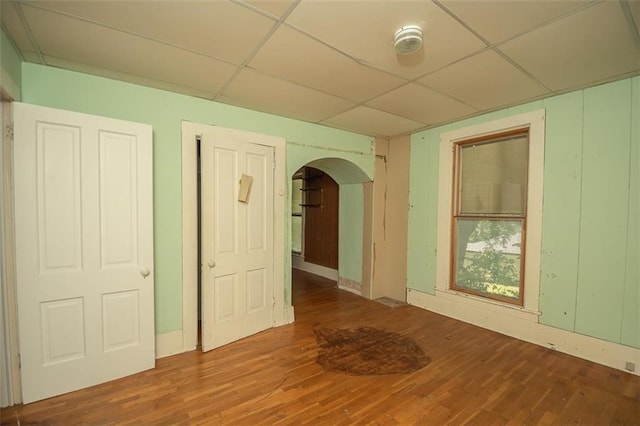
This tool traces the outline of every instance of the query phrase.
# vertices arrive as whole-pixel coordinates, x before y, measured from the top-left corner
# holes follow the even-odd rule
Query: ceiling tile
[[[383,95],[367,103],[368,105],[384,111],[405,117],[431,125],[444,122],[449,121],[477,112],[477,109],[464,104],[458,101],[417,84],[408,84]]]
[[[61,68],[111,79],[125,81],[129,83],[140,85],[196,97],[207,99],[212,99],[215,93],[193,88],[156,80],[152,80],[144,77],[107,69],[47,56],[43,57],[49,65]]]
[[[23,51],[21,52],[23,56],[23,57],[26,62],[36,63],[40,64],[41,62],[41,58],[36,52],[30,51]],[[44,59],[44,55],[42,58]]]
[[[272,19],[264,16],[245,7],[226,1],[145,1],[39,1],[28,3],[70,14],[129,32],[142,35],[174,45],[187,48],[235,64],[241,64],[253,50],[255,46],[267,33],[276,22]]]
[[[282,26],[273,35],[248,65],[269,75],[276,75],[282,78],[341,97],[356,101],[364,101],[387,91],[404,83],[404,80],[383,72],[359,64],[350,58],[324,45],[293,29]]]
[[[147,39],[88,23],[80,20],[30,7],[24,6],[24,13],[43,54],[49,56],[88,65],[140,76],[155,80],[181,85],[209,92],[217,92],[235,72],[236,67],[216,60]],[[58,31],[61,27],[66,31]]]
[[[535,30],[498,47],[542,82],[553,90],[565,90],[594,83],[635,71],[640,70],[640,50],[634,39],[618,2],[604,2],[561,20]]]
[[[310,1],[300,3],[288,18],[287,22],[355,58],[366,63],[407,78],[415,78],[440,68],[485,47],[484,43],[432,2],[402,1]],[[420,25],[424,33],[424,46],[418,53],[411,55],[396,55],[393,46],[394,33],[400,28],[407,25]]]
[[[2,20],[3,31],[6,27],[7,35],[10,36],[18,48],[23,52],[27,51],[31,52],[35,52],[35,48],[31,42],[27,33],[24,28],[16,10],[16,6],[14,2],[4,1],[0,1],[0,8]]]
[[[444,6],[486,39],[495,44],[524,33],[539,25],[572,12],[594,1],[592,0],[550,1],[533,1],[529,0],[521,1],[475,1],[441,0]]]
[[[360,106],[353,109],[337,115],[323,121],[322,123],[331,126],[354,132],[371,136],[389,137],[410,132],[426,126],[421,123],[391,114],[364,106]]]
[[[294,1],[288,0],[278,0],[274,1],[262,0],[238,0],[239,3],[243,3],[251,5],[253,7],[257,8],[278,18],[280,18],[287,10]]]
[[[468,104],[481,109],[491,109],[517,102],[521,102],[544,94],[547,90],[527,76],[492,50],[487,50],[420,79],[419,82],[442,93],[445,93]]]
[[[487,110],[518,104],[550,93],[586,87],[606,81],[640,73],[640,46],[637,33],[640,22],[640,1],[534,0],[379,0],[373,1],[297,0],[85,0],[0,0],[3,30],[15,44],[25,60],[83,72],[198,97],[213,98],[227,103],[375,136],[393,136],[458,119]],[[393,35],[399,27],[411,24],[421,25],[425,33],[424,47],[415,55],[397,55],[393,50]],[[488,47],[467,28],[472,28],[497,45]],[[291,15],[271,34],[274,24],[291,10]],[[238,66],[253,55],[248,67],[236,76]],[[29,27],[24,27],[19,12],[23,11]]]
[[[221,102],[307,121],[316,122],[352,107],[353,103],[314,90],[281,80],[276,79],[260,74],[255,71],[245,69],[237,76],[226,90],[214,100]]]
[[[632,19],[633,19],[636,31],[636,32],[640,34],[640,1],[627,1],[631,14]]]

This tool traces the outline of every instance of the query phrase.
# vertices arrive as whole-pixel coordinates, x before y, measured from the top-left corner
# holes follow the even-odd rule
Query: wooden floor
[[[24,406],[11,407],[1,411],[2,424],[100,425],[121,424],[228,424],[249,425],[294,424],[331,425],[338,424],[439,425],[443,424],[512,425],[535,424],[568,425],[640,424],[640,378],[485,330],[410,306],[388,307],[334,288],[336,283],[295,270],[293,292],[296,320],[293,324],[270,330],[205,354],[192,352],[158,360],[156,369],[102,385]],[[352,376],[325,371],[315,360],[319,348],[313,331],[319,327],[338,328],[358,328],[363,326],[379,328],[399,333],[414,340],[432,360],[428,365],[413,373],[376,376]]]

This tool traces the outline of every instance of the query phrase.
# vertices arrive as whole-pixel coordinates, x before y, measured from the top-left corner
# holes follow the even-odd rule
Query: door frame
[[[0,289],[3,293],[4,304],[3,309],[4,317],[2,323],[4,327],[1,334],[4,341],[3,349],[9,365],[9,370],[3,380],[7,380],[8,390],[8,402],[11,406],[22,402],[22,384],[20,374],[17,311],[17,290],[15,276],[15,244],[13,202],[13,133],[12,106],[13,98],[4,89],[0,87],[2,103],[2,128],[0,136],[3,140],[1,154],[3,167],[2,212],[0,223],[3,236],[0,260],[2,263],[2,281],[5,287]]]
[[[197,138],[209,129],[216,127],[217,131],[224,130],[230,137],[261,145],[274,147],[274,212],[273,235],[274,265],[273,271],[274,295],[274,326],[284,325],[293,322],[293,307],[284,305],[285,250],[286,220],[285,209],[287,184],[285,178],[285,139],[256,133],[191,122],[182,120],[182,319],[182,351],[195,350],[197,345],[198,279],[197,257],[198,247],[197,222],[198,218],[197,197]]]

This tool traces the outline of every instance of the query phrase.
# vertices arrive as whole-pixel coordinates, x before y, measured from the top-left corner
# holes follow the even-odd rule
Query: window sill
[[[513,305],[499,301],[478,296],[454,290],[436,288],[436,296],[444,298],[452,302],[470,304],[477,308],[488,309],[497,312],[501,312],[507,315],[521,317],[521,318],[537,322],[538,318],[541,314],[540,312],[529,309],[525,307]]]

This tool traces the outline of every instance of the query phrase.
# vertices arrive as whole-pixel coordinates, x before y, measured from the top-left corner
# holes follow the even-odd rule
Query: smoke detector
[[[401,28],[395,33],[394,44],[395,51],[399,54],[406,55],[411,54],[419,50],[423,43],[423,34],[421,28],[415,25],[409,25]]]

